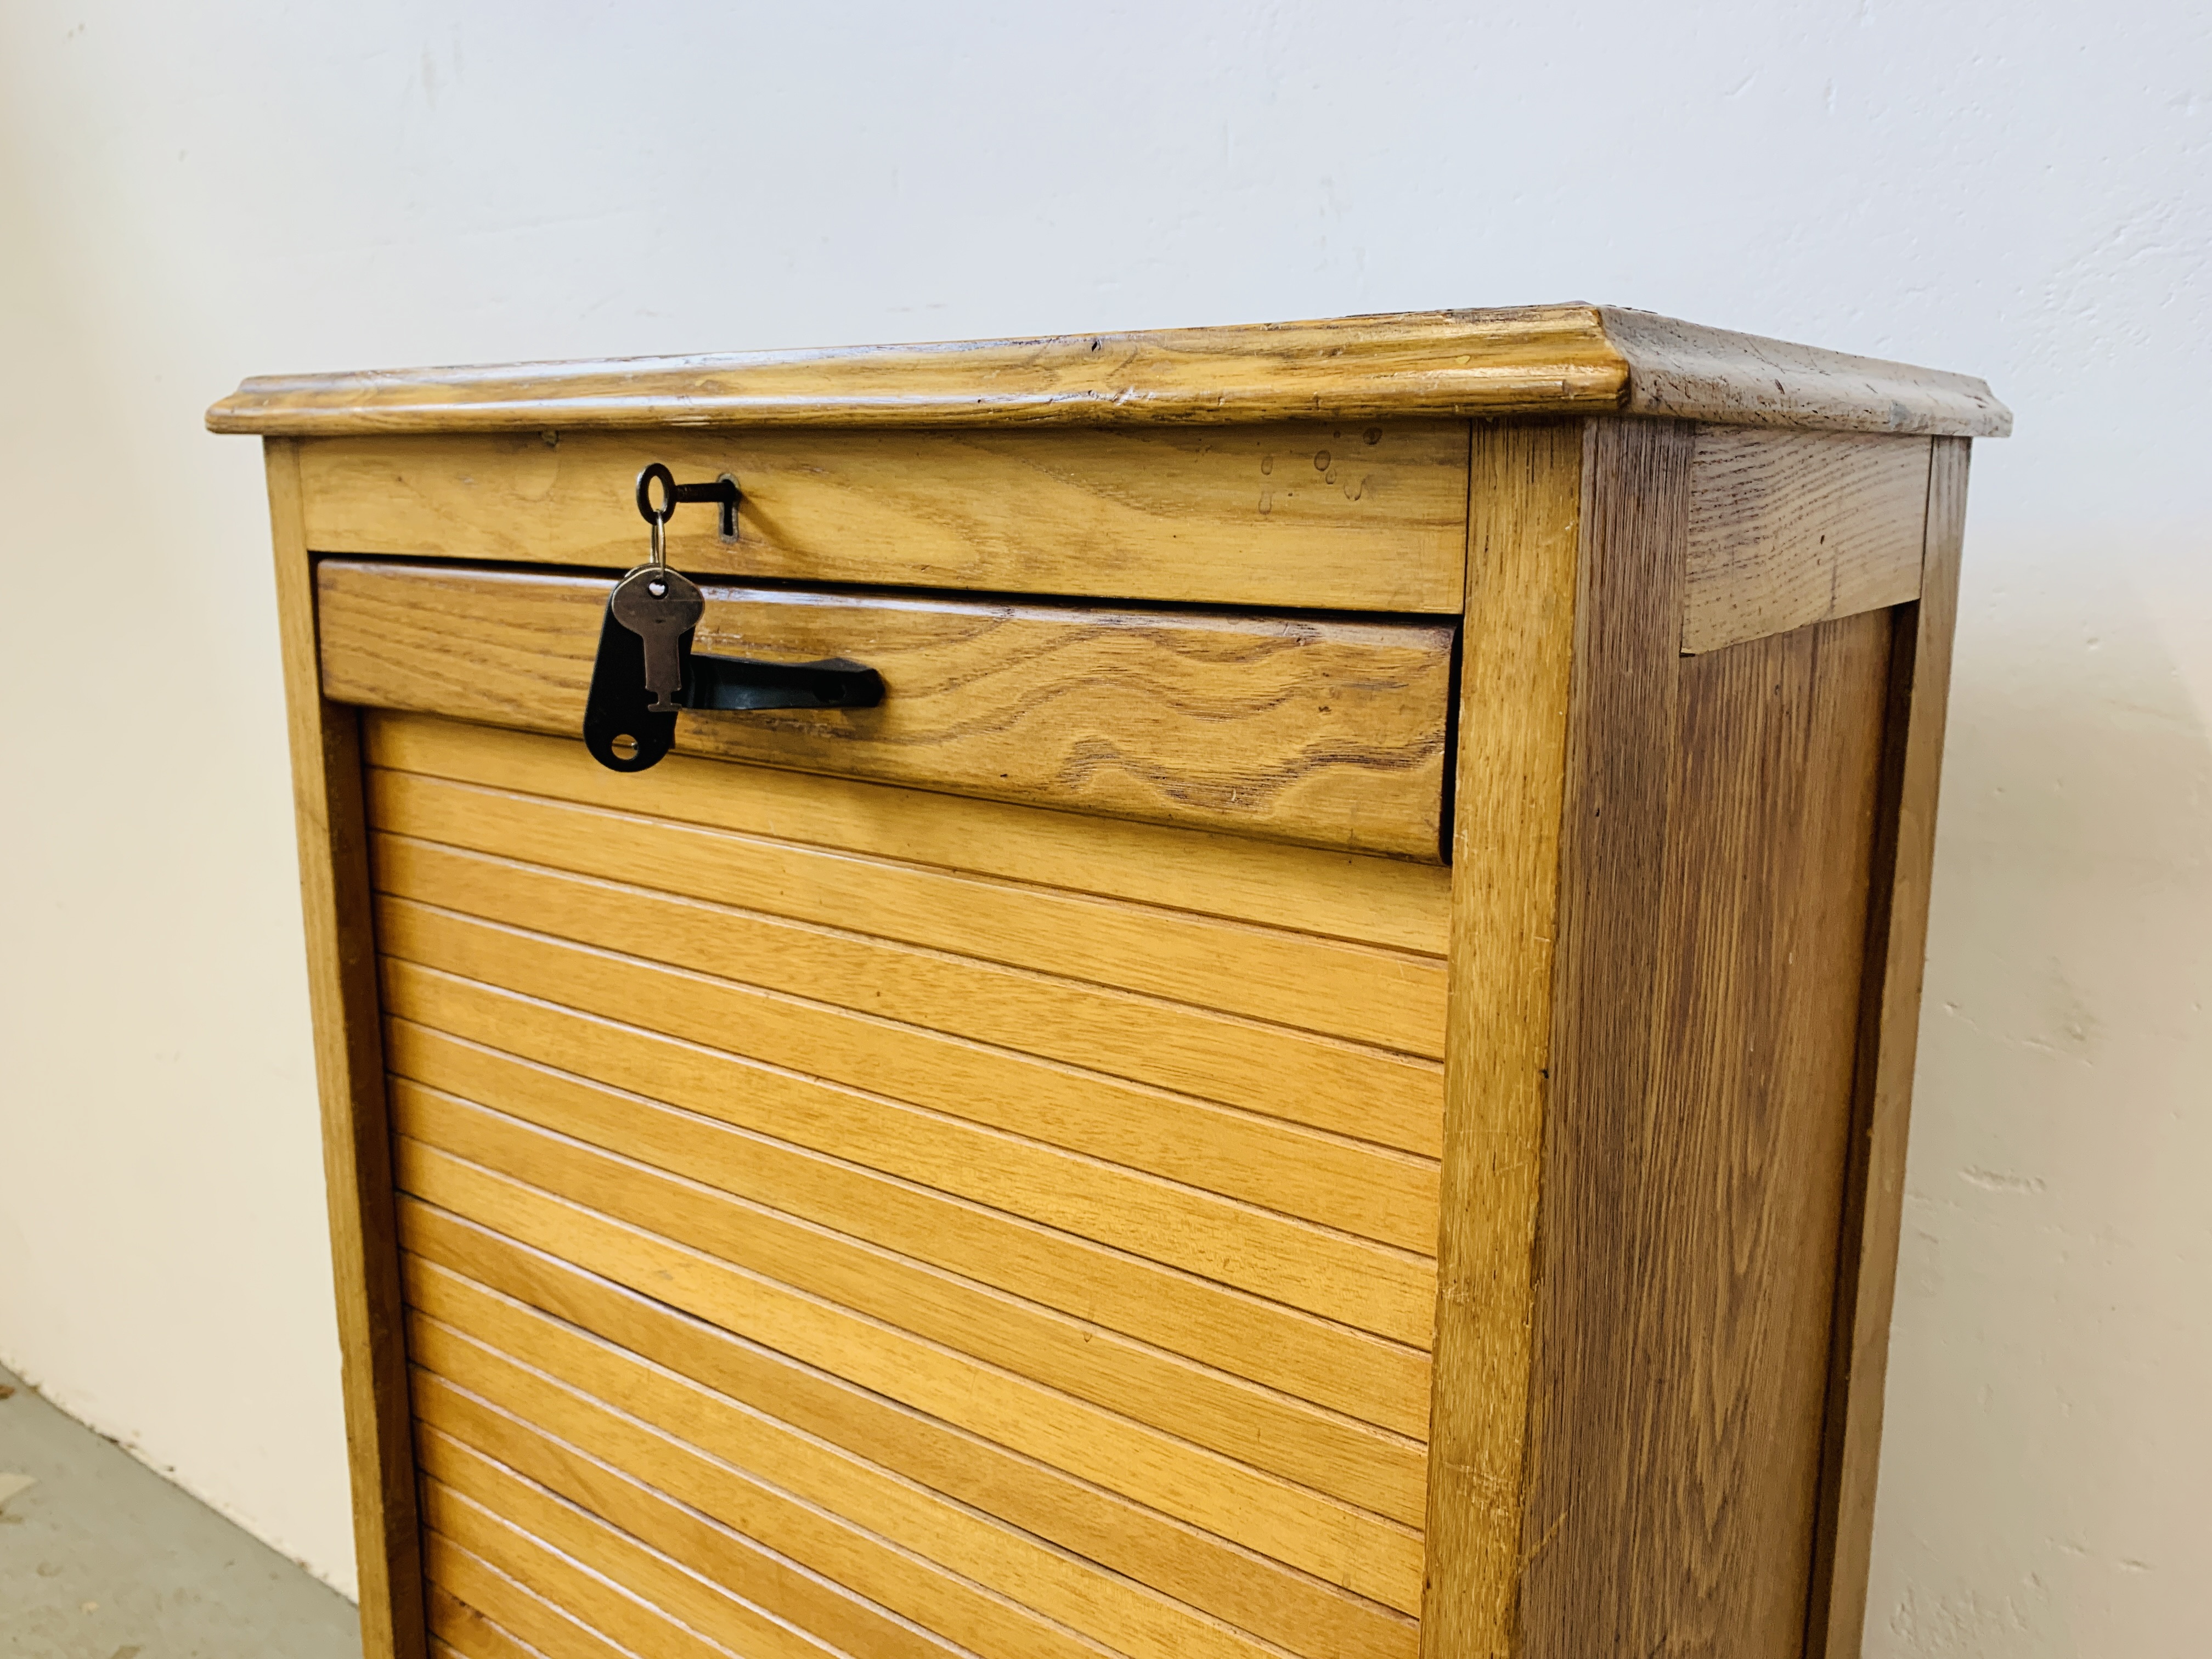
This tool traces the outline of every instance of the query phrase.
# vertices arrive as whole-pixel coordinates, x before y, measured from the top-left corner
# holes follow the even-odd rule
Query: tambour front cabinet
[[[1978,380],[1577,305],[1018,342],[252,380],[210,415],[216,430],[263,434],[275,532],[368,1654],[472,1659],[1842,1659],[1858,1653],[1968,442],[2009,423]]]

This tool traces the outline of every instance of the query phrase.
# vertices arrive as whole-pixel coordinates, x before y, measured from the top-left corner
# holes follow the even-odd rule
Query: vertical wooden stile
[[[1924,969],[1929,887],[1962,547],[1971,439],[1941,436],[1934,441],[1919,603],[1900,611],[1892,669],[1890,730],[1875,864],[1850,1170],[1847,1182],[1831,1360],[1826,1455],[1805,1651],[1807,1659],[1857,1659],[1863,1639],[1888,1345],[1901,1224],[1909,1121]]]
[[[268,439],[265,459],[276,560],[276,580],[337,1316],[365,1659],[422,1659],[426,1642],[411,1424],[409,1401],[357,711],[322,697],[317,650],[313,569],[304,538],[296,441]]]
[[[1521,1510],[1528,1413],[1531,1302],[1550,1042],[1561,794],[1565,761],[1587,424],[1511,425],[1480,422],[1474,431],[1455,821],[1446,1097],[1422,1636],[1424,1659],[1467,1659],[1517,1651]]]
[[[1632,1163],[1620,1155],[1649,1093],[1673,740],[1693,428],[1681,422],[1594,422],[1583,476],[1571,702],[1562,802],[1549,1109],[1542,1152],[1544,1200],[1528,1388],[1539,1404],[1530,1419],[1527,1498],[1516,1535],[1523,1557],[1522,1650],[1550,1659],[1590,1651],[1589,1637],[1613,1631],[1634,1587],[1620,1581],[1616,1545],[1631,1499],[1631,1428],[1618,1414],[1631,1335],[1619,1319],[1637,1263],[1616,1231],[1634,1201]]]

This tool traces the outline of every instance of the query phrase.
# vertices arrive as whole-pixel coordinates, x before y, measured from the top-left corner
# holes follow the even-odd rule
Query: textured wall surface
[[[263,502],[255,446],[203,434],[199,410],[247,372],[1154,325],[1586,297],[1985,374],[2019,413],[2020,436],[1977,453],[1869,1648],[1884,1656],[2199,1653],[2212,1455],[2212,37],[2202,7],[1720,3],[1704,6],[1243,3],[874,6],[227,3],[188,7],[17,0],[0,10],[0,695],[11,715],[0,855],[0,1352],[66,1406],[342,1586],[352,1578]]]

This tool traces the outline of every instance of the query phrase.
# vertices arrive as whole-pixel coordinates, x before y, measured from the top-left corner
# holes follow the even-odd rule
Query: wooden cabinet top
[[[1326,320],[1011,340],[254,377],[209,410],[214,431],[301,436],[372,433],[786,425],[1220,424],[1290,419],[1354,421],[1418,416],[1482,416],[1625,413],[1737,425],[1974,437],[2008,434],[2012,416],[1980,379],[1692,325],[1623,307],[1577,305],[1411,313]]]

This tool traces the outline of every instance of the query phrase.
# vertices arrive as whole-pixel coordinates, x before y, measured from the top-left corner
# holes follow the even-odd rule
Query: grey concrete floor
[[[8,1659],[358,1659],[361,1650],[354,1607],[343,1597],[1,1370],[0,1449],[0,1655]]]

